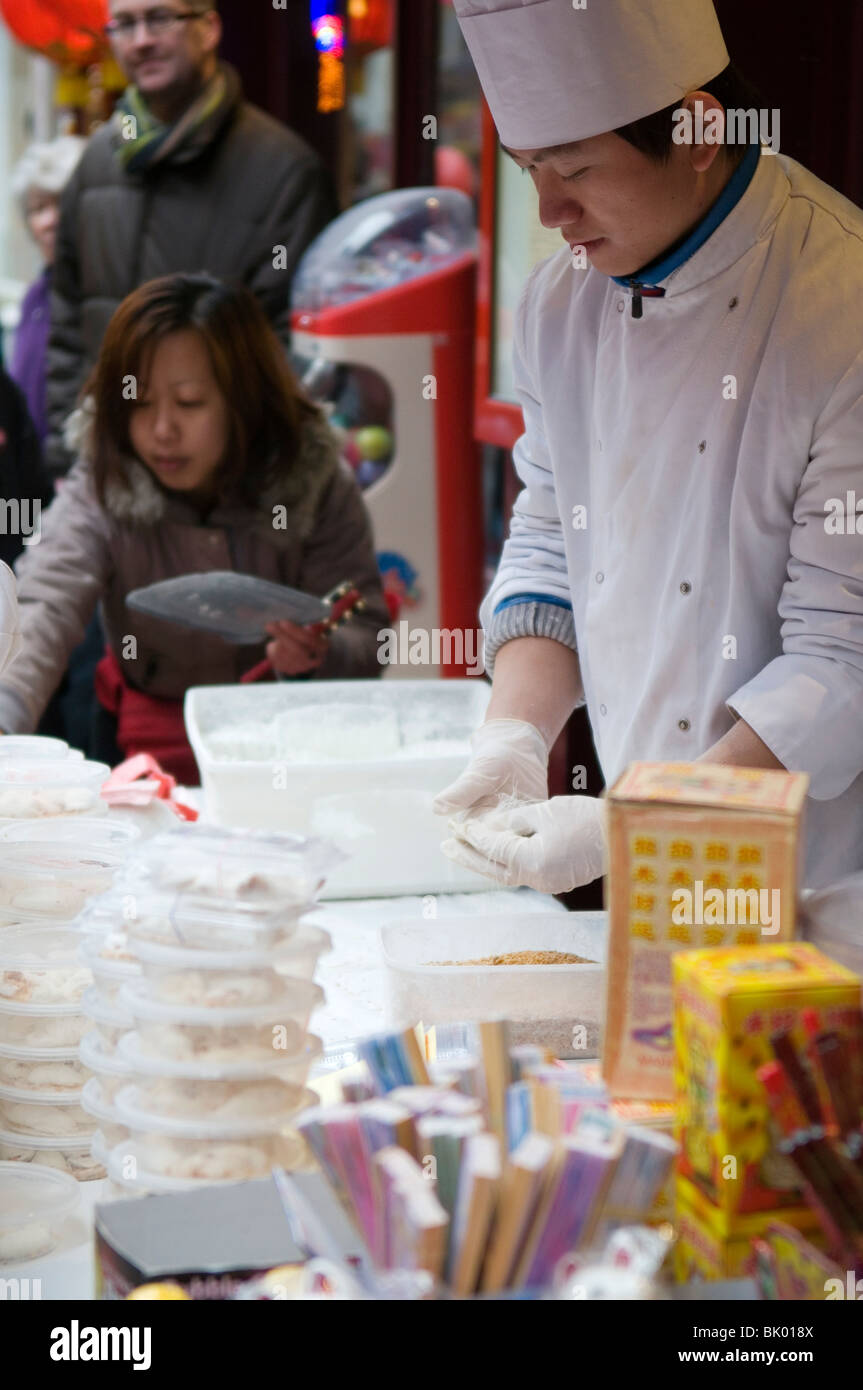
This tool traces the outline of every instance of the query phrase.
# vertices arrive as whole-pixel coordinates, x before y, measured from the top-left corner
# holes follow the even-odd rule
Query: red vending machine
[[[377,553],[392,617],[391,655],[385,674],[409,678],[477,674],[478,614],[482,583],[483,527],[480,458],[473,431],[473,367],[476,261],[473,205],[468,197],[453,189],[427,187],[396,190],[368,199],[332,222],[306,252],[294,279],[292,358],[309,394],[324,405],[362,488],[373,523]]]

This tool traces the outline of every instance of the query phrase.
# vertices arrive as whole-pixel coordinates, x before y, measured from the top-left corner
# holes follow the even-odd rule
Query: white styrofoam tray
[[[368,680],[198,687],[188,690],[185,701],[185,726],[200,769],[208,819],[221,825],[320,835],[335,841],[351,858],[329,878],[322,896],[327,899],[489,890],[489,880],[451,862],[439,848],[448,833],[445,820],[432,814],[432,798],[459,775],[470,757],[469,736],[483,721],[490,693],[488,682],[470,678],[461,680],[383,682]],[[302,750],[273,747],[267,756],[237,756],[218,746],[229,730],[257,725],[263,729],[279,716],[298,718],[297,711],[310,713],[308,761],[295,760]],[[332,759],[319,756],[330,722],[334,730]],[[241,752],[254,751],[254,745],[237,743]],[[354,715],[358,721],[354,738],[349,724]]]
[[[381,944],[386,969],[389,1016],[394,1027],[502,1018],[514,1021],[513,1042],[535,1042],[550,1048],[559,1057],[596,1057],[604,1005],[607,922],[605,913],[554,913],[550,912],[478,917],[442,918],[417,925],[416,920],[389,924],[381,929]],[[570,952],[597,963],[580,965],[498,965],[494,966],[442,965],[433,962],[473,960],[528,950]]]

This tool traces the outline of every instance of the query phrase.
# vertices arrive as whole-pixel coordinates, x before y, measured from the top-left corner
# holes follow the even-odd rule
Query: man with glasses
[[[217,276],[243,280],[258,296],[271,320],[287,342],[291,275],[304,249],[338,212],[332,181],[315,154],[294,132],[243,100],[237,73],[217,57],[222,25],[213,5],[192,1],[111,0],[107,35],[130,84],[111,120],[94,133],[63,199],[54,278],[48,364],[47,403],[49,423],[46,458],[53,475],[63,475],[73,461],[63,445],[63,427],[98,351],[107,322],[120,301],[139,284],[168,272],[205,270]]]

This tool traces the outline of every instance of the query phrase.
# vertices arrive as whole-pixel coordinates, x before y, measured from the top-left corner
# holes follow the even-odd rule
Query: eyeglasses
[[[181,23],[200,17],[208,13],[207,9],[184,11],[178,11],[165,8],[154,8],[137,17],[123,16],[108,23],[103,29],[108,38],[128,41],[134,37],[139,24],[143,24],[148,35],[157,36],[169,32]]]

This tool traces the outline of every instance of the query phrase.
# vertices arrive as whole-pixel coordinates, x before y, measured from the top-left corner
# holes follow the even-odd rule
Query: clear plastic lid
[[[0,844],[0,907],[9,912],[19,912],[69,920],[74,919],[90,898],[107,890],[123,859],[116,851],[92,850],[52,843],[4,843]]]
[[[329,933],[320,928],[302,922],[295,933],[286,941],[266,949],[234,950],[193,949],[164,944],[157,941],[140,940],[136,942],[136,954],[145,965],[161,966],[173,970],[189,969],[214,971],[270,969],[288,973],[291,961],[315,953],[319,955],[331,949],[332,942]]]
[[[32,926],[28,925],[9,927],[0,932],[0,971],[11,970],[24,970],[35,966],[52,969],[78,965],[78,934],[74,928],[61,924]]]
[[[143,843],[118,880],[117,888],[126,889],[145,879],[155,888],[183,895],[184,900],[217,903],[223,911],[240,904],[270,906],[274,909],[302,908],[310,903],[328,875],[346,857],[327,840],[249,830],[228,830],[206,825],[189,825],[158,835]]]
[[[331,222],[306,251],[293,277],[292,306],[295,311],[314,312],[332,305],[342,305],[443,269],[474,249],[476,236],[473,201],[461,191],[440,187],[415,187],[388,192],[364,200]]]
[[[323,1050],[320,1038],[312,1034],[308,1034],[303,1049],[293,1054],[285,1053],[271,1059],[251,1061],[213,1063],[205,1061],[171,1060],[148,1052],[142,1048],[139,1033],[131,1030],[120,1039],[117,1050],[118,1061],[127,1064],[133,1073],[145,1077],[202,1081],[253,1081],[273,1077],[292,1084],[303,1084],[311,1068],[320,1058]]]
[[[78,750],[71,749],[68,743],[63,739],[39,735],[5,735],[0,738],[0,758],[16,758],[20,760],[37,759],[58,760],[70,757],[81,760],[84,755]]]
[[[116,1079],[131,1078],[137,1070],[121,1056],[119,1050],[113,1051],[107,1046],[102,1036],[97,1030],[93,1029],[84,1035],[79,1045],[78,1054],[83,1065],[96,1074],[104,1074]]]
[[[317,1095],[309,1089],[304,1090],[300,1099],[293,1104],[273,1112],[255,1117],[230,1120],[192,1120],[155,1114],[146,1109],[146,1097],[138,1086],[132,1085],[121,1089],[116,1098],[116,1122],[124,1124],[134,1132],[166,1135],[188,1139],[213,1140],[259,1136],[276,1133],[302,1111],[319,1102]]]
[[[310,1014],[324,999],[323,990],[312,982],[285,978],[285,990],[275,999],[257,1004],[233,1008],[196,1006],[179,1003],[165,1003],[152,997],[147,980],[132,981],[123,985],[120,994],[120,1003],[134,1018],[147,1021],[196,1026],[221,1027],[278,1025],[289,1022],[304,1026]]]
[[[59,1222],[73,1211],[79,1201],[79,1186],[73,1177],[56,1169],[35,1164],[23,1165],[17,1162],[0,1161],[0,1228],[7,1231],[22,1228],[38,1221]]]
[[[76,928],[86,933],[125,933],[133,940],[135,951],[140,940],[152,940],[193,949],[264,950],[290,938],[296,931],[303,909],[286,909],[270,902],[256,903],[232,901],[228,904],[168,891],[155,891],[141,879],[121,883],[116,876],[112,888],[85,907],[76,919]]]
[[[84,821],[76,816],[59,816],[44,820],[32,820],[16,821],[0,827],[0,841],[50,843],[71,851],[77,848],[97,854],[108,851],[124,857],[133,845],[141,839],[141,831],[137,826],[127,821],[100,816],[89,817]]]
[[[62,1047],[54,1048],[32,1047],[11,1044],[4,1041],[0,1043],[0,1056],[11,1059],[24,1062],[54,1062],[75,1061],[79,1060],[79,1051],[77,1047]]]
[[[80,1105],[83,1089],[69,1090],[53,1092],[44,1090],[31,1092],[16,1088],[10,1087],[0,1084],[0,1100],[6,1100],[15,1102],[48,1107]]]
[[[145,1191],[154,1194],[193,1190],[234,1181],[236,1179],[188,1178],[174,1177],[149,1171],[142,1159],[139,1146],[134,1140],[126,1140],[118,1144],[108,1152],[106,1166],[110,1179],[120,1187],[133,1194]],[[127,1175],[127,1166],[132,1163],[135,1174],[134,1180]]]
[[[80,963],[77,953],[78,937],[76,931],[63,927],[38,926],[16,926],[0,931],[0,1007],[18,1005],[30,1008],[36,1005],[57,1006],[75,1006],[92,980],[89,970]]]
[[[0,1145],[22,1150],[49,1151],[61,1151],[77,1154],[89,1153],[91,1144],[91,1135],[46,1136],[9,1130],[0,1129]]]

